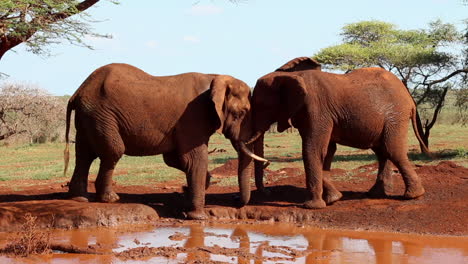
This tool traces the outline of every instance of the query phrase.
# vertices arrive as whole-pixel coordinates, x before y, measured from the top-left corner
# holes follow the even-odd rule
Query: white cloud
[[[145,47],[152,49],[154,49],[158,47],[159,45],[159,43],[155,40],[151,40],[147,41],[144,43]]]
[[[189,14],[199,16],[203,16],[219,14],[223,12],[223,9],[214,5],[200,5],[196,4],[198,5],[193,5],[188,11]]]
[[[197,43],[201,42],[200,38],[195,36],[189,35],[187,35],[183,37],[183,40],[186,42]]]

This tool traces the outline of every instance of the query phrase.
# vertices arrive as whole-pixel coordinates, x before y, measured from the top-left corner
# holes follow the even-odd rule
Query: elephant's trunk
[[[265,189],[263,181],[264,171],[264,166],[263,162],[255,161],[255,183],[257,190],[264,193]],[[254,153],[259,156],[264,157],[264,134],[263,132],[259,138],[255,141],[254,146]]]
[[[245,205],[249,202],[251,193],[250,186],[250,179],[252,175],[253,164],[252,163],[252,158],[243,151],[239,151],[241,152],[238,152],[239,158],[238,174],[238,178],[240,193],[240,206],[244,206]],[[245,145],[244,148],[246,148]]]

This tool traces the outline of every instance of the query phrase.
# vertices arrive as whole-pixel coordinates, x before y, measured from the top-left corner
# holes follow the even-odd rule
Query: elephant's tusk
[[[256,141],[263,133],[264,132],[259,131],[257,132],[255,132],[257,133],[253,135],[255,136],[253,136],[246,142],[244,143],[247,145],[249,145]]]
[[[268,160],[258,156],[251,152],[246,146],[243,142],[240,142],[240,148],[245,154],[258,161],[264,162],[264,168],[265,168],[271,163]]]

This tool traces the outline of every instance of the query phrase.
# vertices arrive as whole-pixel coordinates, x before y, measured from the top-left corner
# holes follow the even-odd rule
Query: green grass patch
[[[0,146],[0,184],[7,186],[10,181],[21,180],[33,180],[59,182],[69,181],[75,166],[74,153],[74,144],[71,145],[71,156],[69,170],[66,177],[63,177],[63,150],[65,145],[61,143],[49,143],[45,144],[29,144],[13,146]],[[431,133],[430,148],[437,158],[433,160],[420,153],[418,143],[411,128],[409,130],[409,158],[416,164],[436,164],[442,160],[450,160],[464,166],[468,166],[468,127],[459,125],[450,125],[444,124],[435,126]],[[164,163],[162,156],[135,157],[125,156],[119,161],[115,170],[114,180],[119,184],[126,185],[144,185],[150,183],[164,182],[174,180],[185,182],[185,174],[177,169],[171,168]],[[271,161],[270,170],[278,170],[285,167],[303,169],[302,152],[301,147],[302,143],[299,135],[296,131],[292,133],[270,133],[265,136],[265,157]],[[362,150],[339,146],[331,167],[348,170],[352,170],[361,166],[376,162],[376,158],[372,150]],[[225,139],[223,135],[215,134],[210,138],[209,150],[213,151],[209,156],[208,170],[211,170],[222,165],[231,159],[237,159],[237,154],[229,140]],[[237,177],[224,177],[219,179],[218,184],[224,186],[237,186]],[[99,159],[92,164],[90,171],[90,180],[95,179],[99,166]],[[354,175],[350,174],[335,180],[348,180]],[[15,185],[18,190],[22,187]]]
[[[237,177],[232,176],[230,177],[225,177],[217,179],[217,181],[216,185],[221,186],[236,186],[238,185],[238,181]]]

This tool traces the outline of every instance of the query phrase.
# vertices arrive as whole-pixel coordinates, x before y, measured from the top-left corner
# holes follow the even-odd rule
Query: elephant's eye
[[[246,112],[242,110],[243,111],[236,112],[238,113],[233,113],[234,120],[235,118],[236,120],[242,118],[245,114]]]

